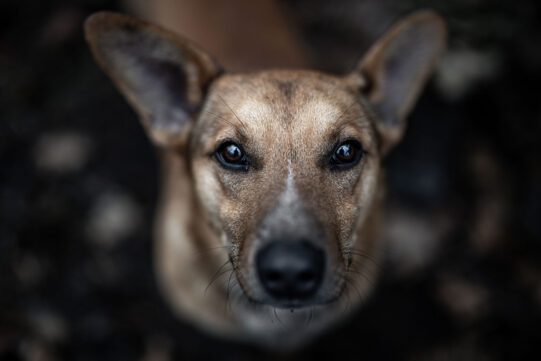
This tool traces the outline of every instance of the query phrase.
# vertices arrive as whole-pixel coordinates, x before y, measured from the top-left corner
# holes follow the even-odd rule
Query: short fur
[[[243,74],[225,74],[212,58],[189,41],[155,26],[120,14],[98,13],[88,19],[85,26],[87,39],[97,60],[139,114],[151,138],[160,150],[163,172],[162,194],[156,224],[155,264],[160,285],[171,305],[181,317],[209,331],[227,338],[249,340],[268,346],[294,347],[346,316],[368,296],[376,278],[381,247],[377,233],[384,190],[383,172],[380,166],[381,159],[403,135],[405,120],[444,47],[445,25],[434,12],[424,11],[412,15],[395,26],[374,45],[350,75],[338,76],[303,70],[275,70]],[[286,308],[266,293],[257,277],[254,258],[257,251],[274,239],[304,239],[325,250],[327,265],[321,287],[309,301],[293,309]],[[333,170],[328,167],[328,157],[337,143],[347,139],[357,139],[365,152],[359,164],[349,170]],[[249,171],[232,171],[221,166],[213,154],[223,141],[236,141],[251,156]]]

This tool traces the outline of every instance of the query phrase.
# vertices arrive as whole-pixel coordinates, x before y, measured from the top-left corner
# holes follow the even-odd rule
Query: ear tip
[[[116,27],[123,24],[127,24],[136,22],[137,20],[127,15],[115,12],[109,11],[100,11],[92,14],[86,18],[83,25],[84,31],[87,38],[97,35],[106,31],[111,28]]]
[[[424,9],[415,12],[405,19],[410,21],[407,22],[416,23],[425,23],[434,26],[437,31],[439,31],[445,35],[447,32],[447,24],[443,16],[434,10],[430,9]]]
[[[430,20],[443,21],[443,18],[441,14],[436,11],[432,9],[427,8],[425,9],[421,9],[414,12],[408,16],[408,18],[420,20]]]
[[[443,16],[437,12],[431,9],[422,9],[411,14],[403,20],[403,26],[419,26],[429,28],[423,32],[433,34],[433,39],[439,43],[439,54],[445,49],[448,38],[448,26]]]
[[[113,18],[122,15],[114,12],[106,11],[100,11],[92,14],[88,16],[84,22],[85,31],[87,29],[92,29],[99,25],[100,25],[104,24],[108,22]]]
[[[92,14],[85,19],[83,26],[84,32],[87,40],[91,40],[102,28],[103,30],[103,25],[108,24],[106,23],[110,22],[111,17],[115,15],[115,13],[105,11],[101,11]]]

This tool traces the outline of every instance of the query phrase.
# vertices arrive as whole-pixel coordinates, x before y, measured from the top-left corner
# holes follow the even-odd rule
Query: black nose
[[[324,271],[325,261],[323,251],[306,242],[291,242],[275,241],[266,246],[257,254],[256,261],[257,270],[261,283],[266,291],[271,295],[279,299],[286,300],[295,300],[304,299],[314,294],[320,286]]]

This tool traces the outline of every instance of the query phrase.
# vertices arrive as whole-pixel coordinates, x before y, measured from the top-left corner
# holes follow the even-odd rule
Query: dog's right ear
[[[435,66],[440,55],[445,48],[446,38],[446,26],[443,20],[436,12],[424,10],[412,14],[401,20],[388,31],[373,45],[362,59],[354,72],[350,74],[349,79],[360,88],[361,92],[369,102],[377,117],[376,125],[381,136],[381,153],[385,153],[399,141],[403,135],[407,116],[411,111]]]
[[[221,69],[210,56],[183,38],[156,26],[121,14],[106,12],[100,12],[90,16],[86,21],[84,27],[87,40],[96,60],[113,81],[120,91],[137,112],[152,140],[158,145],[166,147],[183,147],[186,143],[188,131],[193,118],[202,104],[206,89],[212,80],[220,74]]]

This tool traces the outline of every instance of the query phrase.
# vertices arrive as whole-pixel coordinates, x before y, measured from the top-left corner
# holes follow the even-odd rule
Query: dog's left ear
[[[167,147],[181,147],[186,144],[188,129],[203,101],[206,89],[212,80],[219,75],[221,69],[210,56],[185,39],[161,28],[125,15],[108,12],[100,12],[89,17],[85,23],[85,35],[96,60],[113,81],[120,91],[137,112],[150,137],[157,145]]]
[[[382,143],[381,152],[385,153],[402,138],[405,126],[405,119],[412,109],[436,63],[439,56],[445,47],[446,39],[446,26],[441,17],[432,11],[421,11],[408,16],[393,27],[372,46],[360,62],[357,68],[348,78],[360,85],[363,95],[367,98],[378,118],[378,129],[381,135]]]

